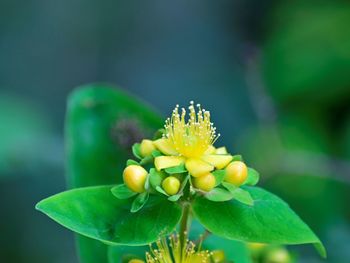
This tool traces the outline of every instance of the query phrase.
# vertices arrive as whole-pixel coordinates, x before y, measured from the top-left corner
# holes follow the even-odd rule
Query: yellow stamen
[[[186,240],[185,246],[182,246],[178,234],[172,234],[169,239],[169,245],[168,243],[165,237],[164,237],[157,241],[155,247],[150,244],[150,252],[146,252],[146,262],[149,263],[209,263],[212,253],[206,250],[196,249],[195,244],[187,239]]]
[[[179,154],[188,158],[195,157],[201,157],[214,143],[220,135],[216,135],[216,129],[210,121],[210,112],[203,109],[197,103],[198,113],[196,111],[192,101],[189,110],[189,118],[186,123],[186,110],[183,108],[180,116],[178,104],[174,109],[171,118],[166,119],[165,130],[166,130],[165,137],[171,143],[173,147]]]

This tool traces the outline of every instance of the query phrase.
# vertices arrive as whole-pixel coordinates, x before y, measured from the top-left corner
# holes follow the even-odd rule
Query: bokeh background
[[[260,1],[256,0],[190,1],[136,1],[0,0],[0,261],[5,263],[52,262],[76,263],[73,234],[34,210],[35,203],[41,199],[65,189],[63,128],[67,97],[74,87],[88,83],[101,81],[116,84],[154,106],[165,117],[177,103],[187,105],[190,100],[199,102],[212,112],[212,118],[221,134],[220,144],[226,144],[232,153],[242,153],[246,162],[260,171],[262,178],[261,184],[284,198],[324,241],[329,253],[328,260],[321,260],[310,246],[296,247],[300,262],[325,262],[343,263],[350,262],[350,78],[350,2],[343,0],[312,0]]]

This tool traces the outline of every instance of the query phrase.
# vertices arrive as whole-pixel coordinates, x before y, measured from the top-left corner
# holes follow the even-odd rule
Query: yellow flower
[[[199,104],[197,104],[198,110],[197,114],[196,111],[192,101],[189,110],[189,118],[187,123],[185,119],[186,115],[186,110],[183,108],[180,116],[178,104],[174,109],[171,117],[166,120],[165,128],[166,132],[165,136],[176,151],[181,155],[188,158],[200,158],[217,139],[221,135],[216,135],[216,129],[210,121],[210,111],[202,110]]]
[[[149,263],[210,263],[212,253],[206,250],[196,249],[195,244],[187,239],[184,245],[182,246],[180,241],[179,236],[174,234],[170,236],[169,241],[169,245],[168,243],[165,237],[164,237],[157,241],[155,246],[150,245],[150,252],[146,252],[146,262]]]
[[[167,119],[165,125],[165,132],[163,138],[154,141],[154,146],[166,156],[155,157],[155,165],[158,170],[176,166],[184,163],[186,168],[193,177],[198,177],[206,175],[215,169],[224,169],[232,160],[232,156],[227,153],[226,148],[223,147],[216,149],[213,145],[221,134],[216,134],[216,129],[210,119],[210,112],[203,109],[197,104],[198,111],[197,112],[192,101],[189,107],[189,115],[186,120],[186,110],[182,107],[180,115],[178,104],[174,109],[170,118]]]

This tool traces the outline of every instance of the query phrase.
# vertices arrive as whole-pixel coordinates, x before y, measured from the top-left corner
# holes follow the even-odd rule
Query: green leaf
[[[137,158],[141,160],[144,158],[141,156],[140,149],[140,143],[135,143],[134,145],[133,143],[132,149],[133,155]]]
[[[231,193],[236,200],[244,204],[251,206],[254,204],[254,201],[251,196],[249,192],[242,189],[234,185],[229,183],[223,182],[222,185],[231,192]]]
[[[154,189],[157,189],[155,190],[162,194],[166,196],[170,196],[163,190],[164,189],[159,186],[158,186]]]
[[[215,170],[215,171],[211,173],[214,175],[216,182],[215,186],[216,186],[220,185],[223,180],[224,180],[226,173],[226,171],[224,170]]]
[[[186,173],[188,172],[186,168],[185,169],[185,164],[180,164],[180,165],[173,167],[171,167],[164,169],[165,172],[169,174],[177,174]]]
[[[155,150],[151,152],[153,153],[152,154],[153,158],[164,155],[160,152],[161,151]]]
[[[124,184],[119,184],[121,185],[114,186],[111,190],[112,194],[119,199],[127,199],[131,197],[136,195],[138,193],[136,193],[132,191]]]
[[[209,192],[204,195],[206,199],[216,202],[221,202],[231,200],[233,197],[233,195],[228,191],[224,189],[220,188],[214,188]]]
[[[270,243],[281,244],[299,244],[310,243],[314,244],[322,256],[326,255],[325,249],[319,239],[312,231],[290,208],[284,201],[269,192],[257,187],[244,187],[244,189],[250,193],[254,201],[254,206],[247,206],[233,199],[225,202],[213,202],[203,197],[197,197],[194,201],[192,206],[194,214],[201,224],[211,232],[217,235],[229,239],[233,239],[248,242]]]
[[[167,175],[162,171],[158,171],[154,168],[151,168],[149,174],[149,181],[151,186],[152,186],[155,190],[157,186],[160,186],[163,180]]]
[[[140,165],[137,161],[130,159],[128,159],[126,163],[126,166],[135,165]]]
[[[144,192],[144,193],[139,194],[134,200],[131,207],[131,212],[134,213],[140,210],[147,202],[149,198],[149,194],[148,192]]]
[[[147,156],[143,158],[140,162],[141,165],[145,165],[150,163],[153,162],[153,156]]]
[[[99,185],[104,185],[118,183],[122,183],[122,173],[129,155],[131,146],[130,143],[135,141],[135,133],[145,137],[152,133],[162,125],[163,119],[150,107],[143,102],[119,89],[111,85],[101,84],[96,83],[83,86],[75,89],[69,96],[67,107],[67,115],[65,125],[65,144],[67,147],[67,180],[70,187],[81,187]],[[131,134],[130,129],[136,132]]]
[[[241,155],[234,155],[232,161],[242,161],[243,159]]]
[[[181,197],[183,194],[184,193],[178,193],[180,194],[173,195],[168,197],[168,200],[174,202],[178,201]]]
[[[138,213],[130,213],[131,199],[121,200],[114,197],[111,192],[112,186],[99,186],[97,187],[78,188],[55,195],[43,200],[37,204],[36,208],[46,214],[57,222],[75,232],[111,245],[145,245],[155,241],[159,238],[159,235],[165,235],[173,231],[180,219],[182,214],[181,207],[177,204],[160,197],[152,195],[146,205]]]
[[[125,164],[131,153],[131,143],[150,135],[163,124],[163,118],[148,105],[113,85],[94,83],[75,88],[68,98],[65,125],[66,165],[66,177],[69,188],[122,183],[122,174]],[[78,235],[77,242],[79,258],[81,263],[107,263],[106,245],[98,241]],[[130,133],[130,129],[135,132]]]
[[[248,175],[246,181],[245,180],[244,185],[249,185],[253,186],[257,184],[259,180],[260,176],[258,172],[254,169],[252,168],[248,168]]]

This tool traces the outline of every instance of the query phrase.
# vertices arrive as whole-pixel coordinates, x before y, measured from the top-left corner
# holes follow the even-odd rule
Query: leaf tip
[[[316,243],[313,244],[315,248],[321,257],[325,259],[327,258],[327,253],[326,249],[322,243],[321,244],[321,240],[320,242]]]
[[[35,205],[35,208],[37,211],[44,212],[43,210],[44,210],[43,206],[45,201],[45,199],[44,199],[40,201]]]

